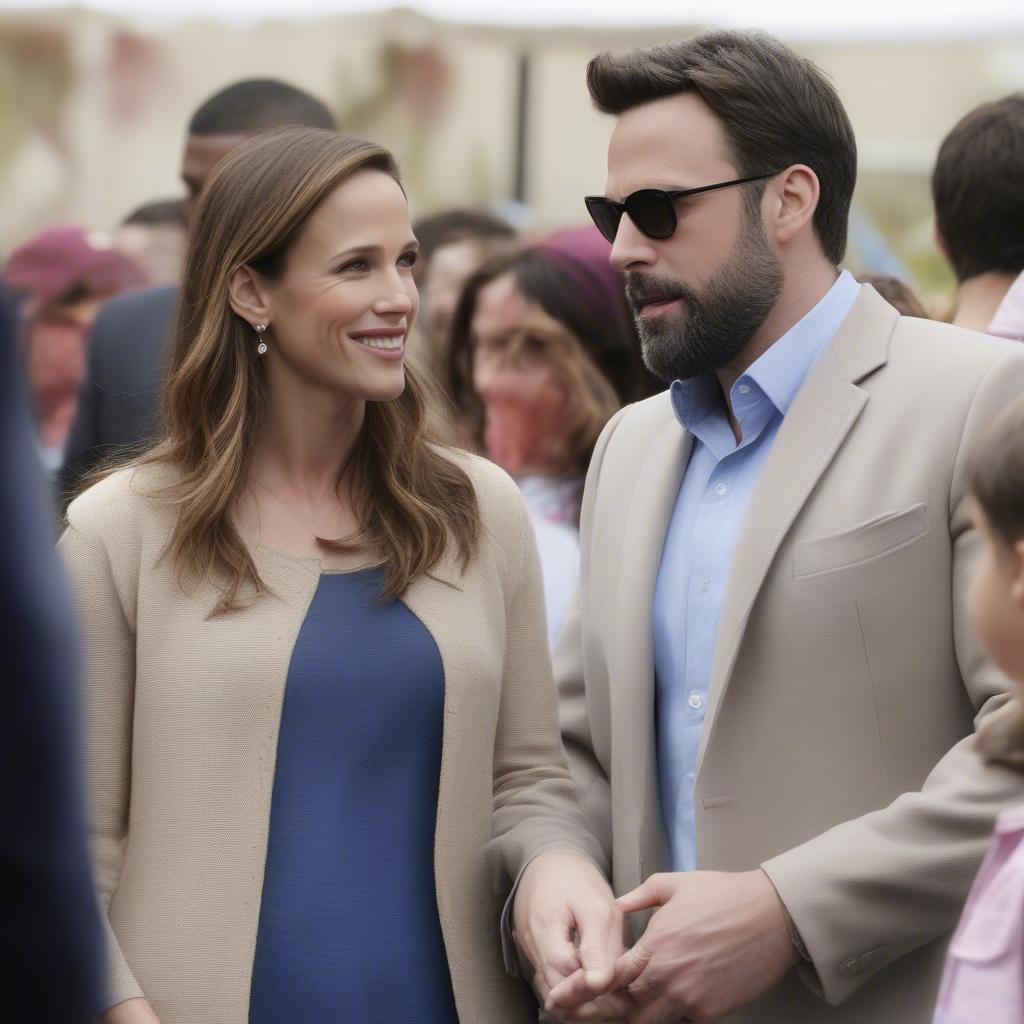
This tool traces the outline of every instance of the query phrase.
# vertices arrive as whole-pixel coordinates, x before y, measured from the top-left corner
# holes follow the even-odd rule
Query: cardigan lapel
[[[785,536],[860,415],[869,395],[856,384],[886,362],[889,340],[899,316],[872,288],[864,286],[833,340],[797,394],[779,430],[752,495],[734,553],[723,604],[710,683],[708,712],[698,757],[698,772],[714,732],[716,719],[725,697],[751,610]]]

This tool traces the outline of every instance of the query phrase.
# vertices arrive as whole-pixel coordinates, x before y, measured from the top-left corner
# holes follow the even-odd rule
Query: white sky
[[[505,25],[659,25],[712,24],[722,26],[757,27],[788,36],[849,37],[972,37],[1008,33],[1024,35],[1024,0],[616,0],[560,0],[404,0],[404,4],[385,0],[78,0],[76,5],[123,14],[146,20],[213,15],[229,21],[250,21],[257,18],[336,14],[409,7],[439,18]],[[0,10],[41,9],[66,5],[52,0],[0,0]]]

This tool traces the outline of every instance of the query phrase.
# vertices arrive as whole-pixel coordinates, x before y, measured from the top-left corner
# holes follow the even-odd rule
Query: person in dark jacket
[[[93,1018],[98,1005],[98,985],[101,972],[99,922],[88,861],[79,781],[74,632],[70,607],[52,545],[51,524],[12,327],[0,295],[0,480],[0,634],[5,654],[4,684],[0,689],[0,988],[5,1021],[45,1020],[49,1024],[83,1024]]]

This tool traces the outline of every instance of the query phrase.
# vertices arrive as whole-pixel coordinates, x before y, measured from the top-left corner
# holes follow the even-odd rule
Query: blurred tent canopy
[[[931,241],[930,170],[939,142],[959,117],[978,104],[1024,87],[1024,4],[1019,0],[864,2],[846,7],[798,0],[775,6],[744,0],[637,0],[617,7],[589,2],[422,0],[398,10],[388,3],[300,0],[87,0],[72,6],[0,0],[0,252],[8,251],[44,225],[73,221],[109,230],[136,204],[183,191],[177,177],[185,125],[199,102],[231,81],[256,76],[282,77],[324,98],[346,129],[372,137],[395,150],[416,215],[451,206],[517,204],[519,216],[539,229],[583,223],[582,194],[602,191],[609,120],[593,112],[584,83],[585,62],[599,49],[626,49],[694,34],[710,26],[759,27],[776,34],[819,63],[834,80],[854,122],[860,151],[860,175],[850,261],[855,270],[902,266],[925,289],[947,288],[951,280]]]
[[[287,6],[288,17],[330,16],[384,11],[401,7],[434,18],[476,24],[504,25],[627,26],[668,26],[684,24],[712,24],[739,27],[755,26],[793,38],[817,36],[843,38],[869,34],[876,36],[964,37],[1024,28],[1024,6],[1017,0],[977,0],[970,4],[949,0],[863,0],[855,5],[827,4],[817,0],[788,0],[783,4],[768,5],[758,0],[633,0],[622,4],[596,3],[592,0],[491,0],[485,5],[476,0],[412,0],[400,5],[390,0],[290,0]],[[265,17],[281,17],[282,9],[278,0],[79,0],[77,7],[142,17],[214,17],[245,21]],[[46,0],[0,0],[0,9],[37,10],[64,5]]]

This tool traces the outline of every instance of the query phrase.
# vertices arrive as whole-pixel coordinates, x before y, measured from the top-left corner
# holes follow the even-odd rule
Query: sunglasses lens
[[[620,209],[604,197],[592,196],[585,199],[588,211],[596,227],[607,241],[614,243],[621,215]]]
[[[672,200],[666,193],[656,190],[641,190],[630,195],[625,202],[626,212],[640,231],[649,237],[659,239],[669,238],[674,232],[677,224]]]

